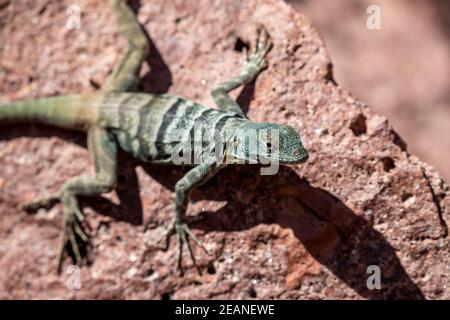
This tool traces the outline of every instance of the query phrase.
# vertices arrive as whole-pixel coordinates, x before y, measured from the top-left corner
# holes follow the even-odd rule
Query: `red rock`
[[[377,0],[376,2],[371,0],[287,0],[297,9],[308,16],[323,38],[334,65],[334,74],[337,82],[371,107],[372,111],[386,116],[399,134],[408,142],[408,149],[422,159],[435,167],[446,181],[450,181],[450,134],[450,99],[449,90],[450,50],[448,30],[448,22],[450,18],[450,1],[441,1]],[[374,4],[381,9],[381,30],[371,30],[366,27],[367,20],[374,16],[366,11]]]

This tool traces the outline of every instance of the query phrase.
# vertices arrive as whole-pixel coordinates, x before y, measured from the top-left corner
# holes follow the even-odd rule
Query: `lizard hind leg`
[[[63,228],[61,236],[61,243],[58,256],[58,271],[61,272],[64,250],[68,244],[74,255],[77,265],[82,264],[82,258],[78,243],[80,241],[84,244],[88,244],[88,237],[83,228],[84,215],[79,207],[77,199],[77,195],[88,196],[96,196],[111,191],[114,187],[116,183],[116,162],[117,146],[113,137],[105,130],[95,126],[88,131],[88,147],[93,159],[95,170],[95,175],[91,176],[79,176],[69,179],[62,187],[60,191],[60,200],[63,207]]]
[[[116,17],[120,32],[127,38],[127,47],[119,62],[108,79],[107,82],[103,88],[104,91],[121,91],[123,92],[135,90],[139,82],[139,72],[144,61],[149,51],[150,45],[144,32],[138,22],[136,16],[131,8],[125,0],[110,0],[111,7],[113,12]]]
[[[60,242],[57,258],[57,269],[58,273],[61,273],[64,254],[68,244],[77,265],[81,265],[82,261],[82,248],[85,248],[89,243],[89,237],[85,230],[83,223],[85,219],[83,212],[79,207],[77,199],[75,195],[67,191],[65,186],[71,185],[74,182],[80,179],[77,177],[68,180],[59,192],[38,199],[22,206],[22,208],[30,213],[34,213],[41,208],[48,210],[59,202],[63,208],[63,229],[61,233]]]
[[[95,127],[88,130],[88,149],[92,156],[95,169],[95,174],[91,176],[78,176],[71,178],[65,182],[58,192],[47,197],[38,200],[30,204],[25,205],[25,209],[34,210],[47,205],[53,202],[60,202],[63,209],[63,222],[60,245],[57,257],[58,272],[62,272],[62,265],[64,257],[64,252],[68,249],[73,253],[73,257],[77,265],[81,265],[83,253],[80,249],[89,245],[89,237],[84,228],[84,215],[78,204],[77,196],[96,196],[111,191],[115,185],[116,181],[116,160],[117,146],[115,140],[106,130],[99,127]]]
[[[69,243],[77,265],[80,265],[82,260],[82,254],[79,245],[80,241],[84,247],[87,246],[89,241],[89,236],[84,230],[83,223],[84,219],[84,215],[78,205],[78,202],[75,196],[68,195],[70,194],[57,192],[48,196],[43,197],[22,206],[23,209],[30,213],[35,213],[41,208],[49,210],[60,201],[63,207],[63,231],[61,234],[60,245],[57,256],[57,269],[59,274],[62,270],[63,255],[66,248],[66,244]]]

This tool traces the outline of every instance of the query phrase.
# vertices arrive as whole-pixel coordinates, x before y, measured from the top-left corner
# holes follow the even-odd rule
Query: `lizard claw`
[[[75,197],[69,197],[63,200],[63,229],[61,233],[60,245],[57,258],[57,267],[58,273],[61,273],[64,256],[67,246],[69,246],[74,257],[75,262],[79,267],[82,263],[82,251],[79,249],[85,249],[89,242],[89,236],[85,231],[83,225],[84,215],[79,208]]]
[[[202,248],[205,253],[208,254],[207,250],[200,240],[194,235],[190,228],[186,223],[178,221],[174,221],[171,226],[168,230],[165,236],[168,245],[169,238],[176,233],[177,237],[177,241],[179,249],[178,258],[178,269],[181,275],[183,274],[182,257],[183,249],[184,245],[186,245],[192,262],[196,269],[199,275],[202,275],[202,273],[198,265],[197,265],[194,253],[193,253],[191,245],[189,241],[189,238],[193,240],[200,248]]]
[[[76,265],[81,265],[82,261],[82,255],[79,244],[83,244],[83,249],[89,241],[89,235],[86,233],[82,224],[85,219],[83,214],[79,207],[75,196],[64,196],[59,193],[55,193],[48,196],[44,197],[23,205],[22,208],[30,213],[34,213],[41,208],[49,209],[58,202],[63,203],[63,228],[61,235],[60,244],[57,257],[57,272],[61,274],[64,257],[64,253],[66,250],[68,244],[73,254]]]

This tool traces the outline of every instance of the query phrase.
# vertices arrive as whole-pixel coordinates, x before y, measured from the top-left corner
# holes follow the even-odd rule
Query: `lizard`
[[[165,235],[167,240],[176,233],[178,248],[178,268],[182,273],[182,254],[185,246],[193,263],[200,274],[189,240],[204,248],[202,243],[190,229],[185,216],[192,191],[229,164],[244,163],[253,154],[257,163],[263,163],[263,159],[273,158],[281,164],[297,164],[305,162],[309,156],[298,131],[293,126],[268,123],[259,123],[250,121],[236,101],[229,95],[231,91],[251,82],[268,66],[267,55],[273,45],[265,28],[259,26],[256,39],[250,51],[244,50],[244,63],[239,75],[212,88],[211,95],[218,108],[213,109],[184,98],[167,94],[154,94],[137,92],[140,70],[150,50],[149,42],[132,9],[125,0],[110,0],[111,9],[116,18],[119,30],[127,40],[127,46],[118,63],[100,90],[94,93],[48,97],[39,99],[10,102],[0,106],[0,124],[23,123],[38,123],[85,132],[87,136],[87,147],[94,164],[94,174],[72,177],[65,182],[56,193],[40,198],[22,206],[27,210],[36,210],[58,202],[62,205],[62,227],[60,244],[57,256],[57,271],[61,272],[66,251],[70,248],[76,265],[82,265],[83,258],[78,245],[88,243],[89,236],[85,229],[85,215],[78,205],[78,196],[88,196],[93,197],[110,192],[116,187],[117,152],[120,148],[142,161],[157,164],[174,164],[174,150],[182,137],[189,142],[194,141],[193,128],[199,124],[220,133],[231,132],[220,143],[214,154],[206,153],[175,185],[173,216]],[[251,142],[244,137],[250,131],[256,132],[256,141]],[[267,132],[277,131],[277,137]]]

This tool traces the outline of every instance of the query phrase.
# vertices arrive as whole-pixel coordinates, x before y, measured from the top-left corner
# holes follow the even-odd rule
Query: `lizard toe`
[[[79,208],[76,209],[80,212],[77,215],[77,211],[72,208],[65,207],[63,215],[63,229],[61,233],[60,245],[58,255],[57,257],[58,273],[61,273],[64,259],[64,253],[69,251],[72,255],[73,258],[76,265],[81,266],[83,261],[84,252],[81,251],[89,244],[89,236],[79,218],[79,214],[82,214]]]
[[[188,239],[192,239],[199,247],[203,249],[204,252],[208,254],[207,250],[200,240],[195,236],[186,223],[175,223],[174,227],[175,231],[173,231],[177,234],[178,250],[179,248],[178,257],[178,269],[181,275],[184,273],[182,262],[182,258],[183,250],[184,246],[186,245],[191,261],[193,265],[196,269],[199,275],[203,275],[202,274],[200,267],[199,267],[191,245]]]
[[[47,210],[51,209],[54,205],[60,201],[59,196],[60,195],[56,193],[43,197],[41,197],[32,201],[24,204],[20,207],[24,210],[28,212],[33,213],[37,212],[39,209],[43,208]]]

